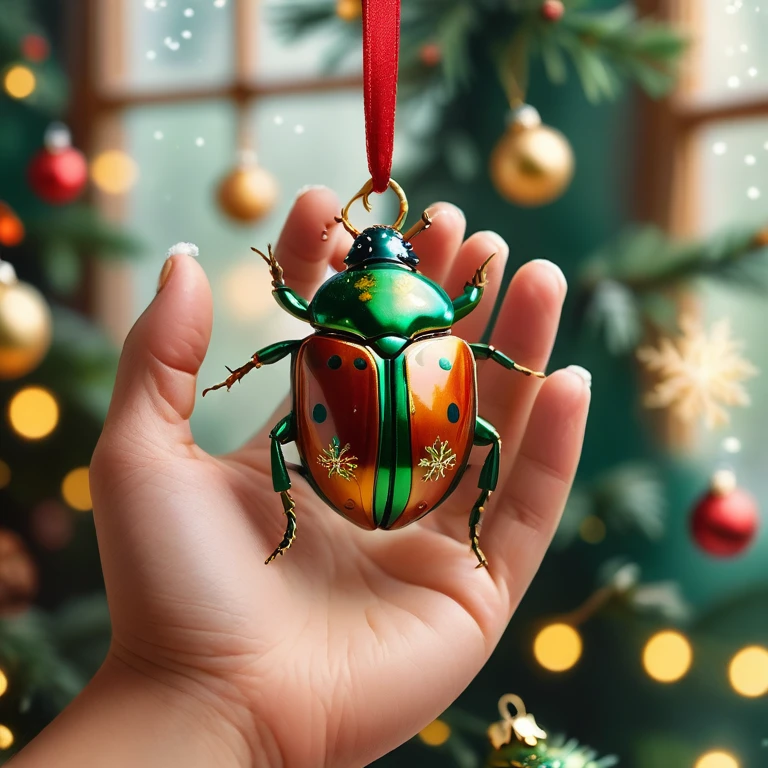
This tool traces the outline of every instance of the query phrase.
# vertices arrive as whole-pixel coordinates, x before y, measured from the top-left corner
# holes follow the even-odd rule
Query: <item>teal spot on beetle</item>
[[[367,367],[367,361],[362,358],[356,358],[354,361],[354,367],[359,370],[365,370]]]
[[[458,422],[460,415],[460,411],[458,405],[455,403],[451,403],[448,407],[447,411],[447,415],[449,422],[454,423]]]
[[[337,355],[332,355],[329,359],[327,364],[330,369],[336,370],[340,368],[342,364],[341,356]]]
[[[316,404],[313,409],[312,414],[313,420],[318,424],[322,423],[326,420],[327,416],[327,409],[321,404]]]
[[[442,369],[447,371],[451,370],[452,366],[451,362],[447,359],[447,358],[443,357],[439,359],[439,365]]]

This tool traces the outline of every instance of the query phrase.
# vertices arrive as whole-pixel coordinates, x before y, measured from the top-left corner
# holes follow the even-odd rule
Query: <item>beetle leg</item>
[[[532,370],[517,363],[491,345],[479,343],[473,343],[469,345],[473,353],[474,357],[478,360],[491,360],[501,365],[508,370],[514,370],[528,376],[532,375],[538,378],[545,378],[546,374],[542,372]]]
[[[239,368],[233,370],[227,367],[230,374],[225,381],[204,390],[202,394],[225,387],[229,390],[234,384],[255,368],[275,363],[297,350],[301,345],[303,340],[288,340],[274,343],[265,347],[254,354],[249,362]]]
[[[479,545],[479,536],[482,518],[488,498],[495,489],[498,479],[500,462],[501,440],[499,433],[491,424],[478,416],[476,419],[474,445],[492,447],[482,466],[478,483],[481,492],[470,513],[469,522],[469,535],[472,551],[478,559],[477,568],[488,567],[488,563]]]
[[[248,373],[255,368],[260,368],[263,364],[259,358],[258,353],[252,356],[250,361],[244,365],[234,370],[227,367],[230,374],[224,381],[203,390],[202,395],[203,397],[210,391],[216,390],[224,387],[228,390],[238,381],[244,377]]]
[[[271,465],[273,486],[274,490],[280,494],[284,512],[287,519],[285,533],[279,545],[267,559],[264,564],[268,564],[288,549],[296,538],[297,523],[295,509],[295,503],[288,489],[292,487],[281,446],[296,440],[295,420],[292,411],[278,423],[270,433],[271,445]]]

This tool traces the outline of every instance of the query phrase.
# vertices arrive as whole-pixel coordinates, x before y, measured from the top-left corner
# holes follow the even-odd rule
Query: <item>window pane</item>
[[[215,0],[123,0],[127,27],[127,66],[125,76],[125,85],[147,90],[181,86],[202,87],[220,84],[230,79],[234,70],[233,15],[234,0],[223,3]]]
[[[362,110],[358,93],[343,92],[272,97],[261,101],[251,117],[262,164],[275,175],[282,192],[273,213],[255,226],[240,227],[225,221],[212,198],[217,181],[234,165],[235,116],[231,106],[223,103],[142,108],[131,112],[126,119],[127,147],[140,166],[141,176],[131,195],[127,225],[139,233],[147,245],[146,254],[135,266],[134,315],[138,316],[154,295],[157,278],[167,247],[180,240],[195,242],[200,248],[200,261],[213,285],[215,324],[210,350],[201,372],[199,389],[222,380],[226,366],[240,366],[260,347],[281,339],[302,338],[310,329],[281,311],[270,295],[271,285],[265,265],[248,248],[275,242],[298,189],[308,184],[324,184],[338,190],[340,198],[349,199],[367,178]],[[192,420],[196,436],[209,451],[223,451],[237,446],[266,421],[288,390],[290,365],[287,361],[255,371],[226,396],[219,391],[198,404]],[[389,222],[394,211],[392,195],[376,203],[376,218]],[[360,204],[353,210],[353,220],[359,228],[369,222]]]
[[[289,80],[302,80],[314,77],[347,75],[362,72],[362,47],[359,21],[354,21],[344,24],[336,21],[333,26],[335,34],[330,34],[329,27],[297,40],[289,40],[285,38],[280,21],[284,9],[282,4],[276,0],[259,4],[259,23],[252,31],[252,43],[257,53],[257,70],[254,77],[260,82],[277,82]],[[341,58],[338,66],[327,67],[328,56],[343,50],[348,54]]]
[[[701,136],[700,220],[704,234],[742,223],[763,226],[768,222],[768,118],[758,120],[719,124],[709,127]],[[765,342],[765,330],[768,326],[768,303],[763,292],[734,289],[711,280],[706,285],[706,312],[709,322],[726,317],[730,319],[734,337],[745,340],[744,354],[761,371],[761,375],[745,382],[752,401],[750,408],[732,408],[732,423],[728,430],[708,434],[709,448],[716,457],[723,439],[731,434],[742,442],[742,452],[731,459],[742,485],[759,498],[768,498],[768,443],[765,439],[765,427],[768,423],[768,346]]]
[[[760,0],[692,0],[697,4],[702,1],[704,31],[701,43],[701,56],[702,60],[700,88],[706,97],[734,97],[768,91],[768,3]]]

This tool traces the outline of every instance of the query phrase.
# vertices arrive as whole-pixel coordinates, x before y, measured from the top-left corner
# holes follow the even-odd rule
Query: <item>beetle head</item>
[[[391,262],[404,265],[415,269],[419,261],[409,241],[405,240],[400,232],[392,227],[378,225],[367,228],[357,236],[345,260],[345,264],[350,268],[376,263]]]

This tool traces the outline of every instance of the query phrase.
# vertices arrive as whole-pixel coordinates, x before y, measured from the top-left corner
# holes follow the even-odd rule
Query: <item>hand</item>
[[[543,382],[500,369],[491,362],[479,363],[480,414],[500,430],[503,441],[502,479],[488,506],[481,542],[491,568],[476,570],[468,539],[468,515],[477,493],[478,466],[488,449],[477,449],[474,466],[450,500],[423,520],[398,532],[363,532],[328,508],[299,476],[292,479],[298,520],[298,539],[284,557],[266,567],[263,562],[282,537],[285,522],[279,497],[271,488],[267,432],[288,410],[287,403],[252,441],[232,454],[214,458],[196,446],[188,424],[199,388],[195,377],[206,353],[212,322],[211,292],[201,266],[189,256],[173,256],[165,283],[126,340],[109,415],[91,466],[94,511],[113,626],[113,645],[103,669],[75,705],[29,753],[63,740],[76,751],[75,731],[91,742],[71,765],[86,766],[95,742],[115,754],[108,765],[251,765],[294,768],[359,768],[405,741],[439,714],[459,695],[487,660],[536,571],[558,523],[578,461],[589,399],[588,381],[576,371],[557,371]],[[465,219],[455,207],[440,203],[430,209],[434,225],[414,241],[423,271],[454,296],[494,250],[482,306],[454,330],[468,341],[479,341],[498,294],[508,249],[498,236],[484,231],[464,239]],[[490,343],[531,369],[545,369],[567,286],[560,270],[548,262],[531,262],[516,272],[506,296]],[[314,189],[298,198],[275,250],[288,284],[308,299],[323,279],[329,263],[339,267],[352,239],[337,225],[324,242],[319,234],[341,206],[328,189]],[[259,397],[258,371],[239,384]]]

